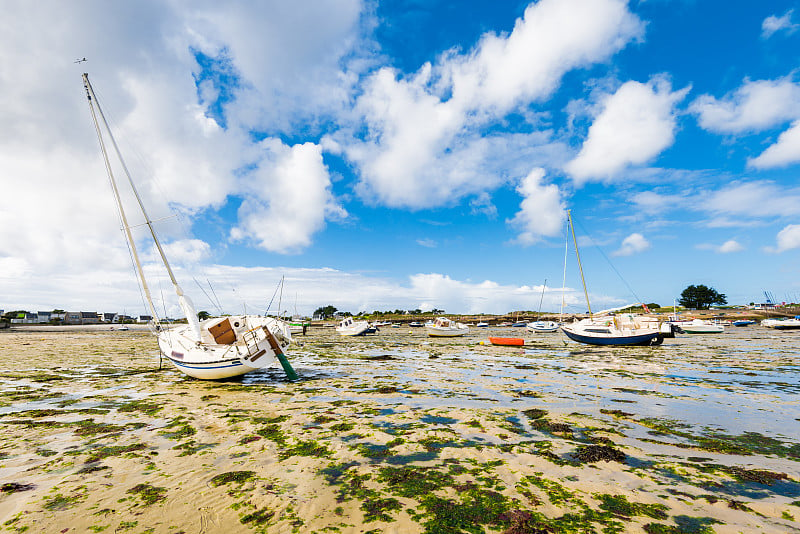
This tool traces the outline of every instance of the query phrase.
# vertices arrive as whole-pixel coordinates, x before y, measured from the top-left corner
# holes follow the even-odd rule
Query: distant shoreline
[[[87,325],[55,325],[15,324],[11,324],[10,327],[2,330],[0,332],[20,332],[24,331],[33,332],[88,332],[86,331],[100,332],[121,331],[122,325],[97,324]],[[149,326],[146,324],[127,324],[128,331],[149,331]]]

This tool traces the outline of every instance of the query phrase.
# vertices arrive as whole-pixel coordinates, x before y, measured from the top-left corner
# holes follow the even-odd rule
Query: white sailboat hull
[[[526,327],[528,330],[537,333],[551,333],[557,331],[559,326],[557,322],[551,321],[536,321],[527,324]]]
[[[430,337],[455,337],[462,336],[469,332],[469,327],[465,324],[456,322],[446,318],[437,318],[434,322],[425,324],[425,326],[427,333]]]
[[[272,318],[257,316],[233,316],[229,317],[210,319],[200,324],[202,338],[200,342],[195,341],[191,326],[183,325],[159,332],[158,341],[162,354],[178,369],[189,376],[200,379],[223,379],[238,376],[260,369],[279,364],[278,357],[291,339],[288,327],[285,323]]]

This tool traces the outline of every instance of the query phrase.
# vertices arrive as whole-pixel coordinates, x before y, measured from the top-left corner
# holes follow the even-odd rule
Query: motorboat
[[[425,326],[428,335],[432,337],[453,337],[462,336],[469,332],[469,327],[462,323],[457,322],[445,317],[440,317],[430,323],[426,323]]]
[[[717,322],[700,319],[694,319],[693,321],[681,324],[680,327],[686,334],[704,334],[723,333],[725,328],[724,325]]]
[[[790,319],[784,318],[777,318],[765,319],[760,322],[762,326],[779,330],[789,330],[800,329],[800,316],[796,316]]]
[[[374,332],[376,329],[367,321],[356,321],[351,317],[347,317],[336,326],[336,330],[340,335],[347,336],[359,336]],[[369,331],[373,328],[372,332]]]
[[[800,316],[796,316],[793,318],[784,320],[777,323],[773,326],[774,329],[779,330],[793,330],[800,329]]]

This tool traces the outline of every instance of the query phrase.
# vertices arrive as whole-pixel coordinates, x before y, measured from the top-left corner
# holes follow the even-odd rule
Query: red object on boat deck
[[[489,337],[489,341],[494,345],[511,346],[524,346],[524,339],[520,338],[515,338],[493,337]]]

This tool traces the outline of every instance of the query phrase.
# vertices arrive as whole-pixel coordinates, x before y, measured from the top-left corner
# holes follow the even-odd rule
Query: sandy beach
[[[596,348],[564,342],[560,334],[530,335],[522,329],[475,329],[465,338],[431,339],[418,329],[387,328],[368,338],[341,338],[330,328],[311,328],[288,353],[301,379],[290,383],[279,368],[255,373],[236,381],[207,382],[190,379],[159,360],[155,339],[147,331],[3,331],[0,335],[0,523],[4,532],[263,533],[524,533],[613,532],[681,533],[800,532],[800,332],[775,332],[755,325],[712,336],[683,336],[652,348]],[[522,349],[479,344],[489,335],[520,336],[529,341]]]

